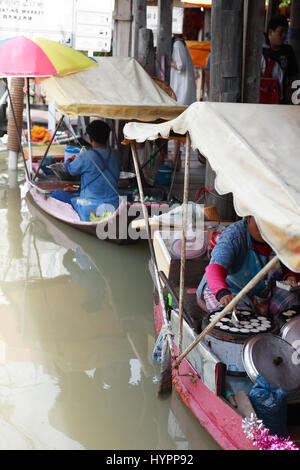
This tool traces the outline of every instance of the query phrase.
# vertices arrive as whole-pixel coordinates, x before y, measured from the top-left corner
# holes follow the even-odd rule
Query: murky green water
[[[147,267],[149,256],[147,242],[119,247],[78,232],[47,216],[26,199],[27,190],[21,165],[18,172],[7,172],[5,155],[0,153],[0,382],[0,449],[146,449],[218,449],[217,445],[201,427],[175,394],[166,401],[157,400],[156,393],[159,367],[153,363],[151,355],[155,340],[152,304],[152,283]]]

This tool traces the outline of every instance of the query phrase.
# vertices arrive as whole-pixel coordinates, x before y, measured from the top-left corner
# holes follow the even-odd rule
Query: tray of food
[[[298,282],[291,281],[287,280],[283,281],[276,281],[276,286],[282,289],[289,291],[295,291],[300,290],[300,283]]]

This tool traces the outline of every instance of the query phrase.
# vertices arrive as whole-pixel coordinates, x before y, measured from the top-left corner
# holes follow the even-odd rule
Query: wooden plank
[[[58,157],[56,156],[60,157],[64,156],[64,153],[65,145],[52,145],[50,148],[49,152],[49,156]],[[32,145],[32,157],[42,157],[45,153],[47,146],[43,145]],[[28,148],[25,147],[24,150],[25,156],[28,157]]]
[[[300,68],[300,2],[298,1],[293,1],[291,7],[291,22],[290,26],[289,43],[292,46],[298,62],[299,70]]]
[[[142,28],[146,28],[146,16],[147,0],[133,0],[133,11],[132,34],[132,57],[138,60],[139,40],[139,30]]]
[[[156,76],[161,79],[165,81],[169,84],[170,83],[171,57],[172,52],[171,48],[172,40],[172,18],[173,0],[158,0],[158,25],[157,48],[157,67]]]
[[[131,0],[115,0],[114,28],[113,45],[113,56],[126,57],[130,56],[131,33],[132,11]]]
[[[252,413],[254,417],[256,415],[255,411],[245,391],[240,391],[234,395],[234,400],[236,403],[237,407],[237,411],[241,416],[246,417],[250,417]]]
[[[157,259],[157,263],[159,271],[163,271],[167,278],[169,278],[169,275],[171,258],[165,247],[161,238],[159,235],[159,232],[155,232],[154,240],[153,241],[153,245],[155,253]]]
[[[240,102],[242,94],[242,67],[243,33],[243,0],[215,0],[212,4],[212,22],[211,20],[212,32],[211,63],[210,72],[210,85],[209,100],[216,102]],[[216,206],[221,219],[230,220],[236,220],[236,214],[234,210],[232,196],[231,194],[220,196],[214,191],[209,191],[207,198],[207,205],[214,205]],[[205,187],[208,188],[214,187],[215,178],[215,174],[207,161],[206,168]]]
[[[260,70],[262,51],[261,37],[263,37],[265,12],[265,0],[245,0],[245,37],[243,54],[244,58],[242,102],[257,103],[259,102],[260,87]]]

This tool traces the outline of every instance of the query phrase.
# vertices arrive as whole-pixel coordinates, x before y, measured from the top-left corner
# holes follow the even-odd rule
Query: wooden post
[[[244,0],[215,0],[212,4],[212,19],[211,23],[212,29],[211,65],[210,72],[210,87],[209,100],[216,102],[240,102],[242,97],[242,63],[243,41],[243,28]],[[236,214],[233,207],[232,195],[219,196],[215,191],[209,191],[207,199],[207,206],[213,205],[216,206],[221,219],[226,220],[236,220]],[[214,187],[215,175],[207,161],[206,168],[206,174],[205,187],[208,188]]]
[[[153,43],[153,31],[149,29],[145,28],[139,28],[138,56],[137,59],[139,62],[151,76],[155,76],[155,51]]]
[[[293,1],[291,7],[291,22],[290,26],[289,43],[292,46],[298,61],[299,71],[300,69],[300,2],[298,1]]]
[[[172,48],[172,20],[173,0],[158,0],[158,34],[157,39],[156,76],[161,79],[165,81],[169,84],[170,82],[170,75]]]
[[[204,13],[204,21],[203,25],[204,35],[203,39],[204,41],[208,41],[208,36],[212,35],[211,34],[211,9],[209,8],[205,8]]]
[[[279,14],[279,5],[281,0],[269,0],[267,14],[266,12],[265,29],[266,34],[267,32],[267,27],[269,22],[272,17],[278,14]],[[296,4],[297,2],[297,0],[296,0]]]
[[[243,96],[242,101],[249,103],[259,103],[260,74],[260,68],[262,52],[262,45],[264,29],[265,13],[265,0],[245,0],[245,7],[244,50],[243,54],[244,60],[243,67]]]
[[[113,55],[121,57],[130,57],[131,41],[131,33],[132,11],[132,0],[115,0],[114,26],[113,47]]]
[[[22,131],[23,118],[24,100],[24,78],[20,77],[15,77],[11,79],[11,93],[12,107],[10,102],[8,117],[8,123],[7,127],[8,141],[7,145],[8,151],[8,169],[16,169],[18,161],[18,155],[20,151],[20,142],[18,136],[18,132],[21,137]],[[15,116],[12,114],[15,113]]]
[[[132,0],[115,0],[114,24],[113,45],[113,55],[120,57],[130,57],[131,45],[131,34],[132,12]],[[122,147],[121,154],[122,170],[127,171],[129,149],[125,146],[119,146]],[[123,139],[123,128],[126,122],[117,120],[116,130],[117,142],[120,143]]]
[[[146,14],[147,0],[133,0],[133,9],[132,14],[133,12],[132,33],[132,51],[131,56],[138,60],[139,42],[140,36],[139,38],[140,28],[146,28]]]

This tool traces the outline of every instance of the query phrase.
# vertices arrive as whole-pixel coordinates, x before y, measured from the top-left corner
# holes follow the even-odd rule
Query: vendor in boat
[[[222,310],[234,297],[267,263],[274,254],[271,247],[265,242],[260,233],[254,217],[250,216],[231,225],[224,230],[212,252],[210,262],[197,290],[197,297],[198,305],[202,308],[201,301],[205,301],[206,307],[209,312]],[[276,318],[278,314],[287,309],[300,304],[300,297],[298,293],[287,291],[276,287],[276,280],[284,280],[294,283],[298,282],[299,275],[288,270],[282,263],[278,263],[275,270],[270,271],[265,279],[261,280],[237,305],[238,310],[254,310],[262,314],[269,314]]]
[[[80,175],[80,195],[76,200],[72,199],[72,204],[79,214],[82,220],[87,220],[86,216],[89,206],[98,206],[98,214],[105,212],[113,212],[119,207],[119,199],[118,182],[120,174],[120,155],[118,151],[112,149],[107,145],[110,132],[110,128],[103,120],[93,120],[87,127],[86,131],[89,137],[92,149],[80,153],[75,159],[69,159],[65,164],[65,169],[71,176]],[[103,210],[99,211],[100,207]]]

